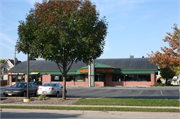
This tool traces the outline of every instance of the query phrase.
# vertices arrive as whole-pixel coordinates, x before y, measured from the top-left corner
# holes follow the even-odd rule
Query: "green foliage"
[[[105,43],[105,38],[107,34],[107,27],[108,23],[106,21],[105,17],[99,20],[99,13],[96,9],[96,5],[92,4],[90,0],[77,0],[75,1],[49,1],[45,3],[40,4],[40,3],[35,4],[35,8],[31,9],[30,14],[26,17],[26,22],[20,20],[20,24],[18,28],[18,32],[19,38],[17,46],[18,52],[22,51],[25,54],[29,53],[31,57],[43,57],[45,60],[54,61],[57,65],[60,71],[63,75],[63,91],[63,95],[65,95],[65,90],[66,86],[65,83],[66,79],[66,75],[70,68],[73,63],[78,61],[82,61],[86,63],[91,62],[102,54],[104,49]]]
[[[169,78],[173,78],[174,75],[175,77],[175,72],[172,70],[173,69],[168,66],[164,68],[161,67],[160,70],[160,74],[162,78],[166,79],[166,85],[167,83],[167,79]]]
[[[38,99],[39,100],[46,100],[46,95],[43,94],[39,96]]]
[[[18,52],[19,54],[19,52],[23,52],[25,54],[30,54],[30,58],[37,56],[37,51],[33,50],[34,47],[33,47],[36,40],[36,38],[34,34],[34,32],[35,32],[37,28],[35,19],[35,15],[30,12],[30,13],[28,16],[27,14],[26,21],[19,21],[20,25],[18,27],[18,36],[19,36],[16,44],[16,48]]]
[[[7,60],[4,59],[0,59],[0,63],[3,63]]]

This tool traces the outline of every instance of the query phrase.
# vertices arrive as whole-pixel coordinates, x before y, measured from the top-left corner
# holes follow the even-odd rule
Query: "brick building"
[[[120,59],[96,59],[95,62],[94,69],[95,73],[94,80],[94,86],[98,86],[102,87],[107,86],[149,86],[154,85],[155,81],[155,75],[157,74],[158,70],[157,66],[155,64],[151,64],[146,58],[124,58]],[[37,85],[41,85],[48,82],[58,82],[62,84],[63,84],[62,75],[57,66],[54,62],[41,60],[37,60],[39,61],[30,61],[29,66],[29,81],[33,82]],[[68,86],[88,86],[88,65],[80,61],[76,63],[73,63],[67,75],[66,84]],[[11,69],[8,74],[8,79],[9,85],[13,85],[16,82],[22,82],[27,81],[27,61],[20,63]]]

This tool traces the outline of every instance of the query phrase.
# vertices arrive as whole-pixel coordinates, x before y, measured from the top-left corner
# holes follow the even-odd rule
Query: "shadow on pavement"
[[[180,99],[180,97],[178,96],[107,96],[103,97],[99,96],[76,96],[68,95],[67,98],[83,98],[81,99],[90,98],[110,98],[114,99],[112,98],[117,99],[117,98],[120,99],[130,98],[133,99],[131,98],[136,99]]]
[[[15,112],[17,113],[9,112],[1,112],[1,118],[15,118],[19,119],[20,118],[24,119],[29,118],[33,118],[35,119],[40,118],[44,119],[45,118],[51,119],[56,118],[76,118],[81,114],[64,114],[50,113],[35,113],[29,112],[31,113],[25,112],[26,113],[21,113],[17,112],[19,113]],[[61,111],[60,109],[59,111]]]

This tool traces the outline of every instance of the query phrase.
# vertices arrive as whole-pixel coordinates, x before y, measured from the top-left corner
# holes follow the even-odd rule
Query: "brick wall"
[[[151,76],[151,85],[154,85],[155,83],[155,73],[154,73],[152,74],[151,74],[150,78]]]
[[[9,76],[9,86],[12,86],[12,76]]]
[[[51,81],[51,75],[42,75],[42,85],[45,83],[50,83]]]
[[[104,87],[104,82],[95,82],[95,87]]]

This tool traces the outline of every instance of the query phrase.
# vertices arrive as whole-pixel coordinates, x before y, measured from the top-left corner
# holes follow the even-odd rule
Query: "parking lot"
[[[122,98],[120,99],[126,98],[143,99],[180,99],[180,87],[67,87],[67,98]],[[2,91],[3,93],[3,91],[6,87],[1,87],[1,97],[3,97]]]
[[[143,99],[179,99],[180,96],[179,95],[180,91],[179,90],[180,88],[178,87],[174,88],[166,87],[167,88],[159,87],[160,88],[152,87],[100,87],[102,88],[94,87],[90,87],[92,88],[86,87],[67,87],[67,97],[70,98],[126,98]]]

